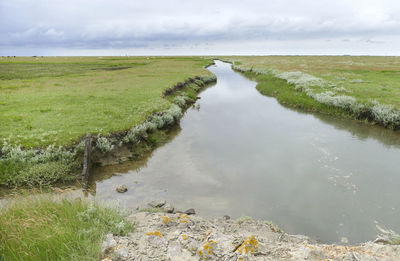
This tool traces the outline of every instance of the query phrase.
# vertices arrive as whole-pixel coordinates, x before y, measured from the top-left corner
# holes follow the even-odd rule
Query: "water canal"
[[[163,198],[179,209],[195,208],[198,214],[213,217],[227,214],[234,218],[245,216],[272,221],[289,234],[303,234],[326,243],[356,243],[374,239],[377,233],[376,224],[384,225],[400,232],[400,135],[393,131],[353,121],[338,119],[318,114],[304,113],[283,107],[273,98],[263,96],[255,89],[256,83],[233,71],[230,64],[218,61],[208,69],[217,76],[218,82],[201,93],[200,98],[193,107],[187,110],[178,127],[171,134],[171,141],[156,150],[146,158],[138,161],[98,169],[93,182],[97,199],[116,199],[124,206],[132,208],[156,198]],[[128,187],[128,192],[119,195],[114,188],[121,183]]]

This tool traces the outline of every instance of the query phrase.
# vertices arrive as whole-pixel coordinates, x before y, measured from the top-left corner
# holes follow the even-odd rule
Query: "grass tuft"
[[[116,208],[103,206],[78,199],[72,200],[58,200],[47,197],[41,196],[37,197],[23,198],[12,202],[7,205],[1,210],[0,219],[0,260],[99,260],[102,240],[105,234],[110,233],[118,235],[124,235],[133,230],[133,225],[126,220],[126,214]]]
[[[376,242],[381,242],[385,244],[396,245],[400,245],[400,235],[394,231],[390,229],[382,228],[381,226],[377,225],[376,224],[377,229],[379,232],[380,233],[375,241]]]

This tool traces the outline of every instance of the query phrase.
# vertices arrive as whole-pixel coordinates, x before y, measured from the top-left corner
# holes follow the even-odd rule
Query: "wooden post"
[[[82,179],[82,187],[85,189],[87,189],[87,183],[89,175],[90,163],[90,156],[92,139],[90,134],[87,134],[85,140],[85,146],[83,162]]]

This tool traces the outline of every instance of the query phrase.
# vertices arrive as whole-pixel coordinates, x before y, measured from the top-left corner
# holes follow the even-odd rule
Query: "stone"
[[[154,200],[148,203],[148,205],[154,208],[163,207],[166,203],[166,201],[162,199],[156,199],[158,200]]]
[[[117,192],[122,193],[126,192],[128,189],[125,185],[118,185],[116,189]]]
[[[207,219],[197,215],[186,217],[178,214],[158,213],[137,213],[128,216],[135,221],[135,230],[127,236],[113,236],[118,243],[117,247],[113,248],[112,260],[130,260],[147,261],[169,260],[174,261],[207,260],[284,260],[292,261],[305,260],[334,260],[338,261],[375,260],[399,260],[400,246],[379,244],[369,242],[354,246],[328,245],[311,242],[308,237],[285,234],[285,239],[281,241],[281,236],[274,232],[266,225],[264,220],[248,220],[242,224],[221,218]],[[127,259],[125,250],[121,250],[123,259],[116,259],[116,252],[124,247],[128,253]],[[162,222],[166,217],[174,221],[165,226]],[[184,220],[190,220],[186,224]]]
[[[167,256],[168,260],[175,261],[189,261],[194,260],[192,261],[200,260],[195,256],[193,256],[191,252],[185,249],[182,249],[181,245],[176,242],[171,242],[168,247],[167,250]]]
[[[117,246],[117,250],[115,250],[114,254],[115,260],[123,261],[128,260],[129,254],[127,248],[123,247],[119,248]]]
[[[188,215],[192,215],[196,214],[195,210],[192,208],[189,209],[184,212],[184,213]]]
[[[223,219],[228,220],[230,220],[231,219],[229,215],[225,215],[224,214]]]
[[[163,210],[164,212],[169,213],[173,213],[174,211],[174,207],[171,205],[167,203],[167,204],[164,205]]]
[[[117,245],[117,243],[113,236],[113,234],[108,234],[106,235],[101,247],[101,250],[103,254],[104,255],[108,253],[113,251],[113,250]]]

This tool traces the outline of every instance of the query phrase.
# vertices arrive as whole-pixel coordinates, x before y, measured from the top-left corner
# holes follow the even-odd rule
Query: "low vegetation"
[[[190,102],[195,100],[198,90],[208,82],[215,81],[215,77],[203,67],[213,61],[209,59],[186,57],[157,58],[149,57],[136,58],[126,57],[70,57],[60,58],[49,57],[45,58],[12,58],[0,61],[0,67],[4,69],[0,74],[0,86],[12,86],[16,88],[0,88],[0,105],[4,111],[1,115],[0,138],[0,185],[11,187],[26,186],[44,186],[76,180],[81,161],[83,145],[78,139],[88,133],[95,135],[94,147],[104,155],[127,143],[132,151],[142,142],[158,143],[151,139],[158,135],[148,136],[153,132],[174,124],[182,115],[182,109]],[[141,146],[134,154],[147,146]]]
[[[277,97],[280,102],[289,106],[299,107],[308,110],[355,118],[376,123],[387,128],[396,129],[400,128],[400,81],[400,57],[372,57],[332,56],[327,57],[319,56],[269,56],[265,57],[223,57],[234,64],[234,68],[242,72],[247,72],[249,77],[255,77],[259,84],[258,88],[263,94]],[[276,83],[279,87],[274,86]]]
[[[378,237],[376,240],[376,242],[380,242],[385,244],[396,245],[400,245],[400,235],[394,231],[390,229],[384,228],[378,225],[376,226],[379,233]]]
[[[105,234],[110,233],[117,235],[124,235],[133,230],[133,225],[126,220],[126,215],[118,209],[84,201],[79,199],[73,200],[59,200],[42,196],[37,197],[19,198],[8,203],[0,212],[0,260],[99,260],[101,256],[101,246],[102,240]]]
[[[49,145],[68,146],[75,144],[78,139],[88,133],[106,135],[110,133],[126,130],[143,122],[153,114],[167,109],[171,106],[171,102],[163,97],[164,91],[178,83],[197,76],[207,77],[213,75],[203,67],[207,65],[213,60],[196,57],[44,57],[18,57],[0,60],[0,109],[1,113],[0,140],[6,139],[10,145],[19,145],[25,148],[45,147]]]

